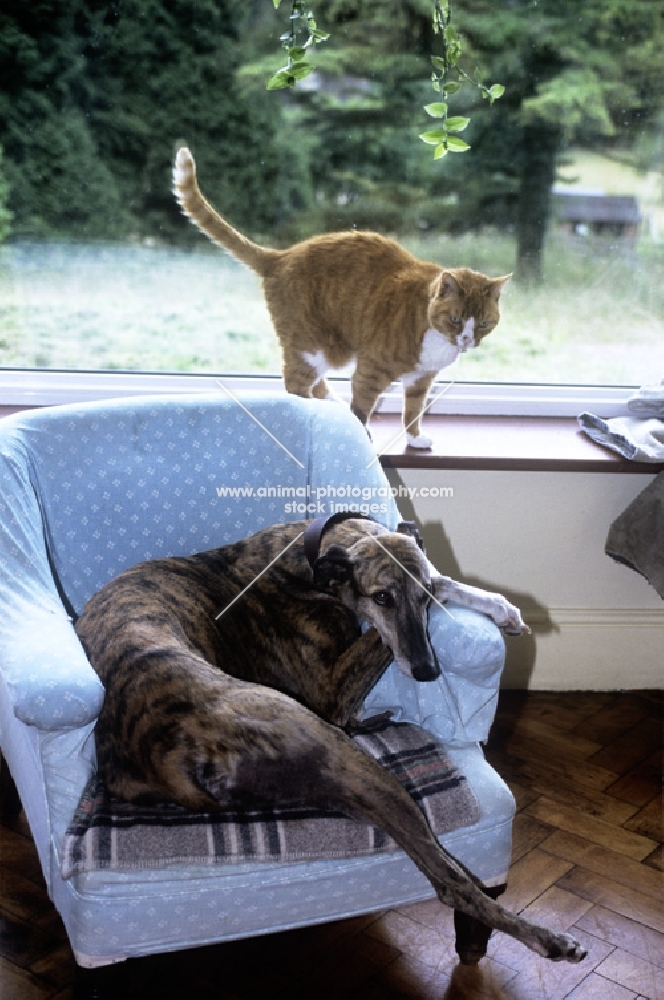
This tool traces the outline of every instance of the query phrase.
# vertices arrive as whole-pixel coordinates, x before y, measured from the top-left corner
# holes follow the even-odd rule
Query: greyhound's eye
[[[391,594],[386,591],[381,591],[383,592],[378,592],[373,595],[372,596],[373,601],[380,606],[389,607],[394,605],[394,600]]]

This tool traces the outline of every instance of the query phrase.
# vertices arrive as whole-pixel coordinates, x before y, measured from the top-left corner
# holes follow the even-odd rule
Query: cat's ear
[[[436,287],[435,291],[436,297],[445,298],[451,297],[460,293],[460,287],[453,275],[449,272],[443,271],[436,280]]]
[[[491,296],[497,301],[500,297],[502,291],[507,282],[511,279],[512,273],[492,280],[491,285]]]

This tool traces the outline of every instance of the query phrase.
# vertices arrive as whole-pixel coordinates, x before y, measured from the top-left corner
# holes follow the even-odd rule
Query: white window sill
[[[384,468],[537,470],[657,473],[663,466],[630,462],[595,444],[579,430],[575,417],[585,409],[604,417],[629,414],[626,403],[635,388],[586,386],[466,383],[439,382],[429,396],[435,400],[424,417],[424,432],[434,440],[430,452],[408,448],[402,431],[401,416],[402,397],[400,385],[393,385],[382,399],[371,422],[372,436]],[[150,373],[24,371],[0,369],[0,416],[28,408],[152,394],[208,394],[233,395],[249,402],[251,396],[267,392],[284,392],[283,381],[277,377],[222,376]],[[348,379],[332,380],[335,393],[348,401],[351,392]]]

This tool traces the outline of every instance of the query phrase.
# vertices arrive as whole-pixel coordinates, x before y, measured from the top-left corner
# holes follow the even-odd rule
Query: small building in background
[[[631,244],[636,242],[641,221],[641,215],[637,198],[631,195],[608,195],[600,193],[562,193],[558,190],[554,194],[554,212],[560,229],[571,234],[581,236],[593,236],[614,239],[622,239]]]

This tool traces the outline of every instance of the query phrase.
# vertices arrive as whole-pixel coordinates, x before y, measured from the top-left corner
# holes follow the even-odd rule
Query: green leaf
[[[451,81],[444,84],[442,88],[442,93],[446,96],[450,96],[456,93],[460,90],[461,84],[455,81]]]
[[[295,80],[288,69],[285,67],[281,69],[268,80],[267,87],[268,90],[276,90],[294,86]]]
[[[436,56],[432,56],[431,59],[432,63],[437,70],[444,71],[446,68],[446,64],[445,60],[440,57]]]
[[[447,145],[441,142],[434,151],[434,160],[440,159],[447,154],[448,150]]]
[[[311,73],[314,69],[314,65],[307,62],[301,61],[291,66],[288,71],[291,77],[296,81],[303,79]]]
[[[462,131],[468,126],[470,119],[466,117],[459,116],[457,117],[451,117],[447,119],[446,124],[448,130],[454,132]]]
[[[462,139],[455,136],[449,136],[447,142],[448,150],[451,152],[463,152],[470,148],[469,144]]]
[[[282,0],[273,0],[274,8],[277,9],[279,8],[281,1]]]
[[[444,34],[445,41],[449,43],[458,42],[459,38],[458,34],[456,30],[452,25],[448,25],[445,29]]]
[[[448,48],[448,64],[451,66],[455,66],[459,59],[461,55],[462,51],[461,45],[457,43],[451,43]]]
[[[491,103],[495,100],[501,97],[505,92],[505,86],[496,83],[491,86],[488,91]]]
[[[425,106],[424,109],[431,117],[438,118],[444,118],[448,109],[448,104],[441,102],[435,102]]]
[[[301,46],[294,46],[288,49],[288,55],[290,60],[294,63],[298,62],[306,58],[306,50]]]
[[[437,129],[429,130],[419,136],[421,140],[429,144],[436,145],[446,140],[448,137],[447,129],[443,128],[439,128]]]

